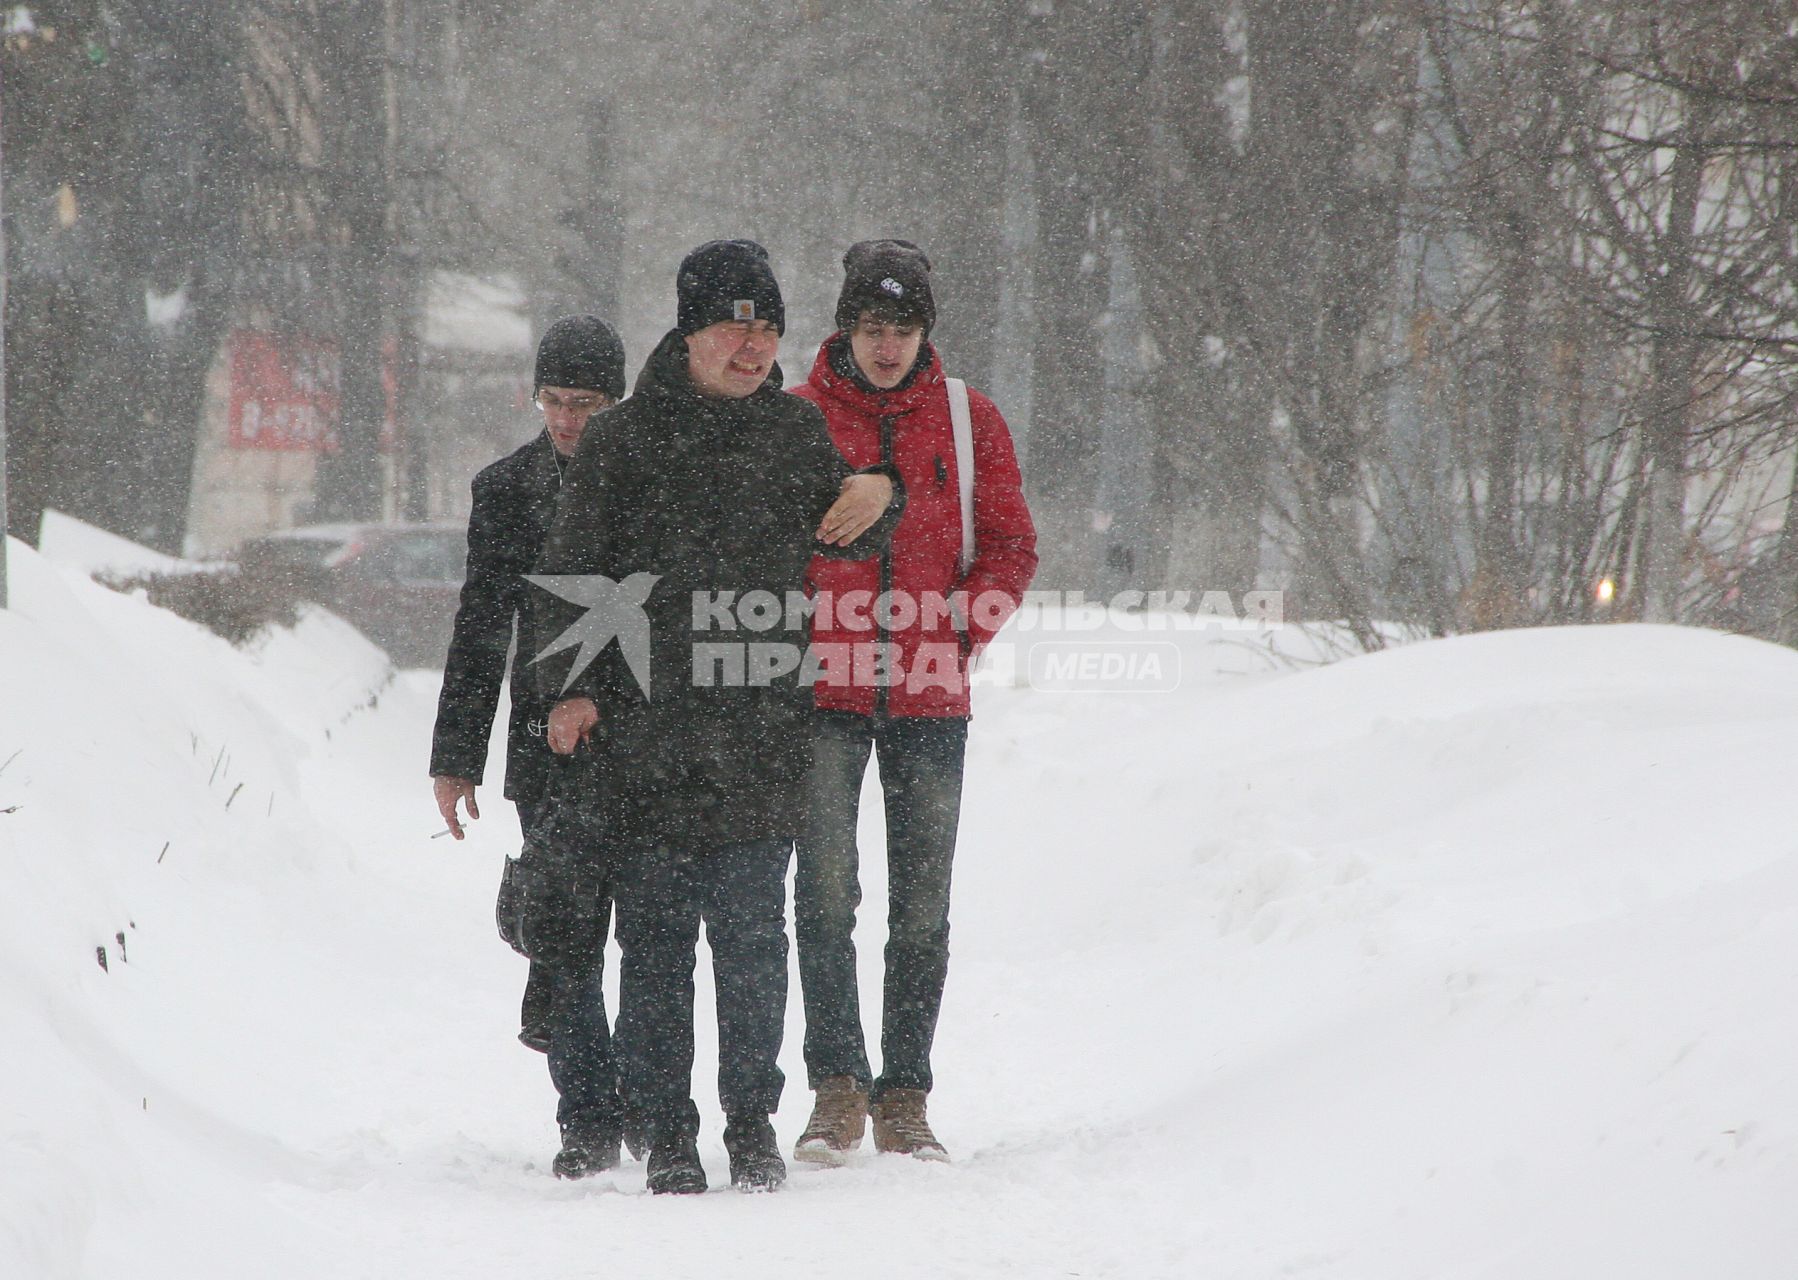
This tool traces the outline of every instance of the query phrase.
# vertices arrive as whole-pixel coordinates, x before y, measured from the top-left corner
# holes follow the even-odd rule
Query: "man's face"
[[[726,398],[742,398],[754,393],[768,377],[777,355],[780,336],[770,320],[718,322],[687,336],[690,372],[696,388],[702,395]]]
[[[603,393],[588,389],[544,386],[537,388],[535,401],[544,418],[546,430],[556,451],[564,457],[572,456],[580,437],[593,413],[612,406],[614,401]]]
[[[900,384],[915,365],[924,336],[923,326],[916,323],[898,323],[878,319],[871,312],[864,312],[849,333],[851,348],[857,366],[872,385],[881,390],[890,389]]]

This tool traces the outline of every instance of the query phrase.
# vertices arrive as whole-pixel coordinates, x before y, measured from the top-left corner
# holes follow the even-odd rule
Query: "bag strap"
[[[965,576],[973,563],[976,551],[973,506],[974,472],[971,417],[967,383],[959,378],[945,378],[957,462],[962,530],[962,544],[959,571]]]

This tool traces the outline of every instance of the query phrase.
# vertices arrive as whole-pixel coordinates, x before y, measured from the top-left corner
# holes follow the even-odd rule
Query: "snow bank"
[[[1798,843],[1785,809],[1798,709],[1798,655],[1743,639],[1648,627],[1522,632],[1424,644],[1321,667],[1292,663],[1311,637],[1177,633],[1183,680],[1171,694],[1055,694],[1008,681],[980,690],[957,875],[953,959],[931,1116],[957,1159],[947,1167],[867,1155],[845,1171],[799,1171],[779,1197],[647,1198],[640,1166],[572,1186],[549,1178],[554,1102],[539,1058],[511,1042],[522,966],[491,934],[491,891],[517,830],[492,778],[469,842],[438,841],[423,768],[436,688],[322,613],[246,652],[14,545],[14,612],[0,614],[0,1018],[0,1275],[31,1277],[422,1277],[615,1274],[789,1276],[823,1267],[855,1276],[1379,1277],[1786,1277],[1798,1252],[1798,1103],[1785,1077],[1798,1039]],[[864,803],[863,1004],[877,1010],[884,892],[878,804]],[[725,1183],[703,980],[697,1089],[714,1186]],[[806,1115],[795,981],[779,1132],[791,1143]]]
[[[175,952],[216,964],[223,940],[254,933],[262,922],[244,912],[224,918],[236,902],[261,910],[282,875],[316,867],[333,842],[306,814],[299,768],[335,727],[368,710],[394,678],[383,654],[345,624],[319,611],[246,653],[145,601],[111,592],[12,540],[9,547],[11,610],[0,614],[0,857],[8,885],[0,915],[0,1004],[8,1031],[0,1056],[5,1157],[0,1159],[0,1260],[9,1242],[20,1259],[0,1274],[37,1277],[91,1275],[89,1243],[120,1215],[149,1210],[154,1218],[218,1175],[148,1117],[181,1092],[158,1089],[121,1013],[141,993],[140,971],[165,974]],[[229,1052],[228,1013],[204,979],[159,991],[177,1004],[180,1021],[147,1030],[212,1059]],[[170,1159],[195,1183],[163,1182]]]
[[[1030,817],[1028,838],[983,804],[958,867],[958,982],[1010,994],[978,1012],[958,1003],[945,1033],[1012,1086],[1007,1112],[1049,1150],[1080,1156],[1089,1186],[1081,1218],[1174,1239],[1192,1274],[1379,1276],[1784,1276],[1798,1233],[1785,1206],[1798,1178],[1798,1108],[1778,1079],[1798,1042],[1798,840],[1785,813],[1798,704],[1798,655],[1750,640],[1676,629],[1620,627],[1508,633],[1426,644],[1151,706],[1095,699],[1071,716],[1022,696],[999,717],[1010,739],[988,743],[985,777]],[[1047,982],[1028,983],[1013,956],[1054,937]],[[1029,1049],[1059,1037],[1076,1048],[1049,1078]],[[1058,1124],[1077,1097],[1084,1125]],[[977,859],[980,845],[1020,855]]]
[[[204,565],[158,552],[62,512],[46,509],[40,519],[39,554],[59,566],[88,574],[112,574],[122,576],[146,573],[169,573],[201,569]]]

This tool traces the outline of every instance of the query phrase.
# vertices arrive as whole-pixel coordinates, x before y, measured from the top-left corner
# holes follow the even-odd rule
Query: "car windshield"
[[[458,530],[445,530],[424,534],[410,535],[397,540],[392,548],[392,569],[395,578],[405,581],[459,583],[463,580],[467,552],[465,534]]]

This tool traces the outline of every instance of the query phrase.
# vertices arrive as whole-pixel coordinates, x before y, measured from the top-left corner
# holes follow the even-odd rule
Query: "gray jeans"
[[[851,1075],[877,1098],[888,1088],[931,1089],[930,1055],[948,966],[950,884],[960,805],[967,725],[963,718],[877,718],[823,710],[814,717],[814,759],[808,782],[806,823],[798,848],[795,894],[796,941],[806,1019],[804,1054],[811,1087],[832,1076]],[[889,893],[881,1033],[882,1075],[872,1077],[860,1015],[853,928],[861,896],[856,831],[862,782],[871,752],[877,760],[885,807]]]

